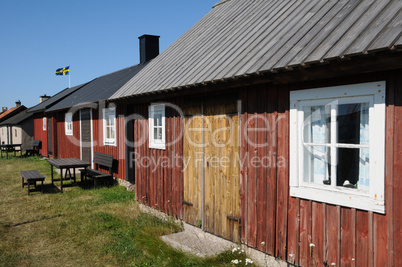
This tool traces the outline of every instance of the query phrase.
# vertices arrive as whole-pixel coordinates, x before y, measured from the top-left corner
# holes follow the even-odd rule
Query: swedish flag
[[[60,68],[56,70],[55,74],[58,75],[69,75],[69,65],[68,67]]]

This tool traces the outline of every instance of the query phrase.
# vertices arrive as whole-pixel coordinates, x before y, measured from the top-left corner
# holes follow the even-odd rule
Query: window
[[[17,137],[17,129],[15,129],[15,137]]]
[[[385,82],[376,82],[343,86],[294,91],[290,93],[291,108],[290,113],[290,194],[293,196],[332,204],[385,213],[384,198],[385,115]]]
[[[103,109],[103,117],[104,115],[103,122],[104,145],[116,145],[116,115],[115,108],[105,108],[107,109]]]
[[[152,105],[150,106],[149,107],[149,147],[152,148],[161,149],[165,149],[165,105]]]
[[[43,129],[45,132],[46,128],[46,117],[43,117]]]
[[[73,126],[72,117],[72,113],[66,113],[65,116],[65,134],[68,135],[73,135]]]

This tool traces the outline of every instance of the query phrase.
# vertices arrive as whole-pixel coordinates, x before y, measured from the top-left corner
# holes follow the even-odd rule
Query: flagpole
[[[69,67],[69,88],[71,88],[71,80],[70,79],[71,73],[70,64]]]

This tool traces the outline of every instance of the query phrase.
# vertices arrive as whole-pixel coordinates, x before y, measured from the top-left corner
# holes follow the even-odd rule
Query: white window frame
[[[385,210],[385,107],[386,84],[385,81],[375,82],[349,85],[294,91],[290,91],[290,195],[296,197],[337,205],[376,212],[384,214]],[[304,182],[303,171],[303,128],[304,112],[302,107],[303,103],[323,101],[348,101],[348,97],[358,97],[362,99],[370,99],[369,116],[369,126],[370,130],[369,137],[370,142],[368,146],[370,150],[370,183],[368,193],[360,190],[343,187],[335,187],[336,183],[332,182],[331,185],[323,185]],[[330,135],[336,135],[336,123],[332,123],[331,129],[335,134]],[[336,109],[331,108],[331,117],[336,118]]]
[[[46,122],[47,118],[45,117],[43,117],[43,131],[46,131],[47,127],[46,129]]]
[[[65,114],[65,135],[73,135],[73,116],[71,112],[69,112]]]
[[[116,138],[117,138],[116,127],[116,108],[114,107],[110,107],[112,108],[107,108],[103,109],[103,137],[104,145],[115,146],[117,145]],[[108,138],[106,137],[107,127],[107,123],[106,125],[107,120],[107,116],[113,116],[113,125],[108,127],[112,127],[112,131],[114,132],[114,138]]]
[[[150,148],[159,149],[166,149],[165,138],[165,130],[166,132],[165,125],[165,105],[163,104],[151,104],[149,107],[149,146]],[[162,120],[162,127],[161,125],[162,131],[162,136],[161,140],[157,139],[154,139],[154,127],[155,129],[154,123],[154,119],[156,114],[161,114]]]

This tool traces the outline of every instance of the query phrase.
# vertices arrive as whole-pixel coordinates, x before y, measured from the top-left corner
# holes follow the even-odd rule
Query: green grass
[[[173,249],[160,240],[159,236],[181,231],[181,227],[172,220],[165,221],[141,212],[133,194],[121,186],[105,187],[93,190],[91,185],[66,186],[63,193],[59,193],[57,189],[50,184],[50,167],[46,160],[42,160],[38,157],[20,158],[12,156],[8,159],[0,158],[0,266],[158,266],[231,266],[231,260],[240,258],[229,250],[213,258],[202,259]],[[45,194],[38,192],[32,192],[28,197],[26,188],[21,188],[21,181],[20,170],[35,169],[45,175]],[[240,259],[245,259],[245,255],[241,255]]]

